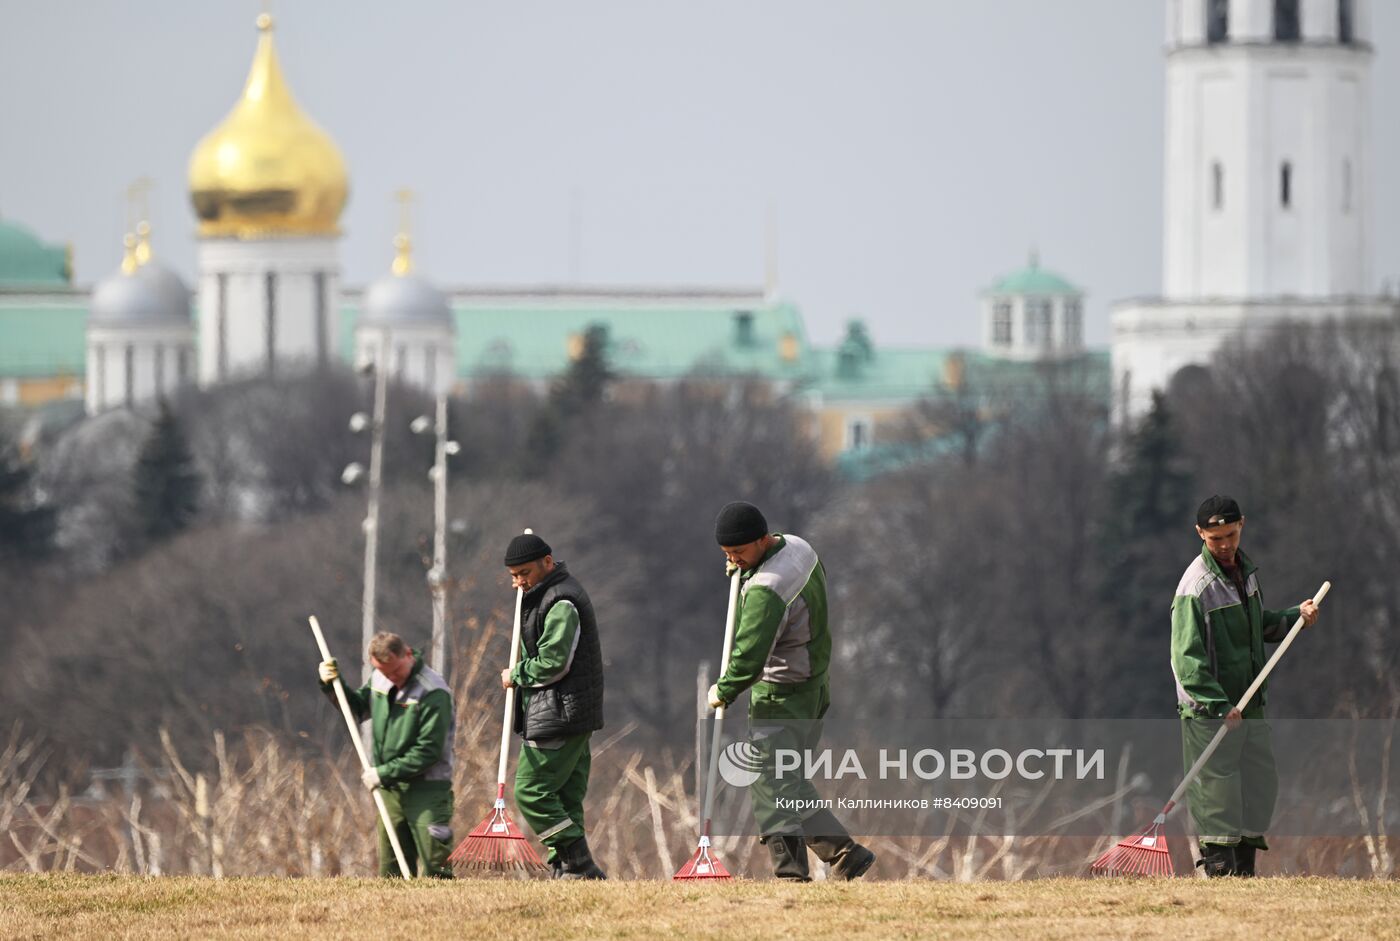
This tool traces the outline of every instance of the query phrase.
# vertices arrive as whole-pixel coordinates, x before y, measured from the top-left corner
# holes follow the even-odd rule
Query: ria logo
[[[718,770],[721,777],[728,785],[738,788],[747,788],[758,780],[762,767],[762,754],[759,749],[747,740],[733,742],[724,749],[719,758]]]

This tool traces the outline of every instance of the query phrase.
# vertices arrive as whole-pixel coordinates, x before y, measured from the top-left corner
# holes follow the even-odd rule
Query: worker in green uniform
[[[593,859],[585,836],[584,801],[589,783],[591,734],[603,727],[603,663],[594,611],[586,592],[561,560],[554,560],[551,547],[536,534],[526,533],[513,538],[504,558],[515,588],[522,590],[520,661],[500,674],[503,688],[518,687],[514,730],[525,738],[516,769],[515,797],[522,816],[548,849],[548,861],[557,879],[606,879],[606,875]]]
[[[1242,712],[1235,706],[1266,664],[1264,643],[1282,641],[1300,614],[1309,628],[1317,621],[1318,608],[1311,599],[1281,611],[1263,608],[1256,565],[1239,548],[1245,519],[1235,499],[1215,494],[1197,509],[1196,531],[1203,541],[1200,554],[1187,568],[1178,585],[1172,607],[1171,659],[1181,720],[1184,766],[1191,767],[1217,732],[1222,719],[1230,730],[1186,792],[1200,845],[1199,865],[1209,877],[1255,875],[1256,851],[1268,849],[1265,836],[1274,812],[1278,786],[1270,726],[1265,717],[1267,680]]]
[[[772,756],[778,749],[815,750],[821,735],[822,721],[831,703],[828,672],[831,651],[825,573],[813,546],[797,536],[770,532],[764,515],[752,504],[736,501],[723,507],[716,520],[715,536],[729,564],[741,570],[741,601],[733,645],[725,673],[708,693],[711,708],[733,703],[745,690],[750,690],[750,740],[761,754],[759,778],[752,784],[752,801],[761,841],[768,849],[778,879],[809,882],[808,847],[828,866],[831,877],[850,881],[863,875],[875,861],[875,853],[853,840],[831,811],[823,807],[811,782],[801,775],[774,775]]]
[[[455,719],[450,691],[444,679],[396,634],[381,631],[372,638],[367,652],[374,670],[369,682],[357,689],[344,689],[351,709],[357,720],[371,719],[373,765],[361,776],[366,788],[380,790],[409,867],[421,876],[452,878],[452,871],[446,860],[452,848],[452,745]],[[382,819],[379,824],[379,874],[386,877],[401,876]],[[323,693],[333,697],[333,682],[339,675],[337,662],[333,659],[320,662],[318,673]]]

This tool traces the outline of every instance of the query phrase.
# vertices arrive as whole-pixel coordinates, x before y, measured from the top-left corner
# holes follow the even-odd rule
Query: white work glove
[[[361,779],[366,788],[372,791],[377,788],[381,787],[381,780],[377,771],[373,766],[362,772]]]
[[[709,687],[708,696],[708,703],[711,709],[716,709],[726,704],[720,696],[717,683]]]
[[[735,563],[726,561],[725,572],[726,577],[732,577],[735,572],[739,570],[739,566]]]
[[[333,659],[328,659],[320,663],[318,667],[318,675],[322,683],[328,685],[334,682],[339,676],[337,660]]]

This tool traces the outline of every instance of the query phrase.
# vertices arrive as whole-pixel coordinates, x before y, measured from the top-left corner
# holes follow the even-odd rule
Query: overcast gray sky
[[[767,204],[776,210],[780,291],[801,306],[814,339],[832,343],[853,314],[868,319],[878,344],[975,344],[978,290],[1039,247],[1043,263],[1089,289],[1089,342],[1107,343],[1107,302],[1160,289],[1164,7],[1161,0],[629,0],[281,0],[272,4],[283,68],[299,102],[339,142],[352,176],[342,255],[347,284],[362,284],[388,272],[399,185],[418,190],[417,254],[421,270],[445,286],[565,282],[571,274],[570,202],[580,208],[580,280],[589,285],[760,285]],[[0,215],[25,222],[49,240],[74,242],[79,281],[102,278],[119,264],[127,184],[151,176],[155,251],[189,279],[194,275],[194,223],[185,188],[188,154],[236,101],[254,50],[257,0],[0,0]],[[1400,15],[1400,1],[1375,0],[1375,268],[1378,278],[1400,276]]]

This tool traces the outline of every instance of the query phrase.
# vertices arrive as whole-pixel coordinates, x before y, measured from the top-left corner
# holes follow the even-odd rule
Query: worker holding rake
[[[345,700],[357,721],[372,720],[372,763],[361,775],[366,788],[381,791],[385,816],[392,822],[408,868],[418,872],[402,874],[449,878],[454,874],[446,862],[452,845],[452,750],[454,715],[451,694],[444,679],[396,634],[381,631],[371,639],[368,652],[374,671],[369,682],[357,689],[345,689]],[[383,819],[379,825],[379,873],[386,878],[401,875]],[[330,696],[339,673],[336,659],[322,660],[318,672],[323,692]]]
[[[716,521],[716,538],[729,563],[740,569],[742,599],[734,642],[724,674],[709,692],[710,707],[727,706],[750,688],[750,740],[763,756],[759,777],[752,786],[753,808],[763,844],[767,846],[778,879],[809,882],[808,848],[831,867],[831,877],[848,881],[862,876],[876,860],[873,852],[854,841],[830,810],[823,808],[810,781],[799,775],[775,776],[772,755],[779,749],[814,751],[821,736],[821,722],[831,704],[828,671],[831,649],[824,570],[813,547],[800,537],[769,532],[765,516],[750,503],[736,502],[724,506]],[[821,808],[795,812],[782,809],[786,806]]]
[[[515,731],[525,738],[517,763],[515,800],[524,819],[549,851],[548,861],[557,879],[606,879],[606,875],[593,859],[585,836],[583,804],[589,782],[591,733],[603,727],[603,664],[594,611],[586,591],[542,538],[529,531],[511,540],[504,559],[514,587],[521,591],[521,657],[513,669],[501,670],[502,687],[519,689],[515,713]]]
[[[1203,541],[1201,552],[1182,575],[1172,606],[1171,663],[1176,682],[1185,766],[1191,768],[1215,735],[1222,720],[1230,730],[1186,790],[1202,853],[1199,862],[1208,877],[1255,875],[1256,851],[1268,849],[1265,836],[1273,815],[1278,786],[1270,729],[1264,713],[1266,683],[1242,712],[1234,707],[1265,666],[1264,642],[1282,642],[1299,616],[1309,628],[1316,622],[1318,608],[1312,599],[1285,610],[1264,609],[1255,565],[1239,547],[1245,519],[1235,499],[1217,495],[1204,500],[1197,512],[1196,531]]]

